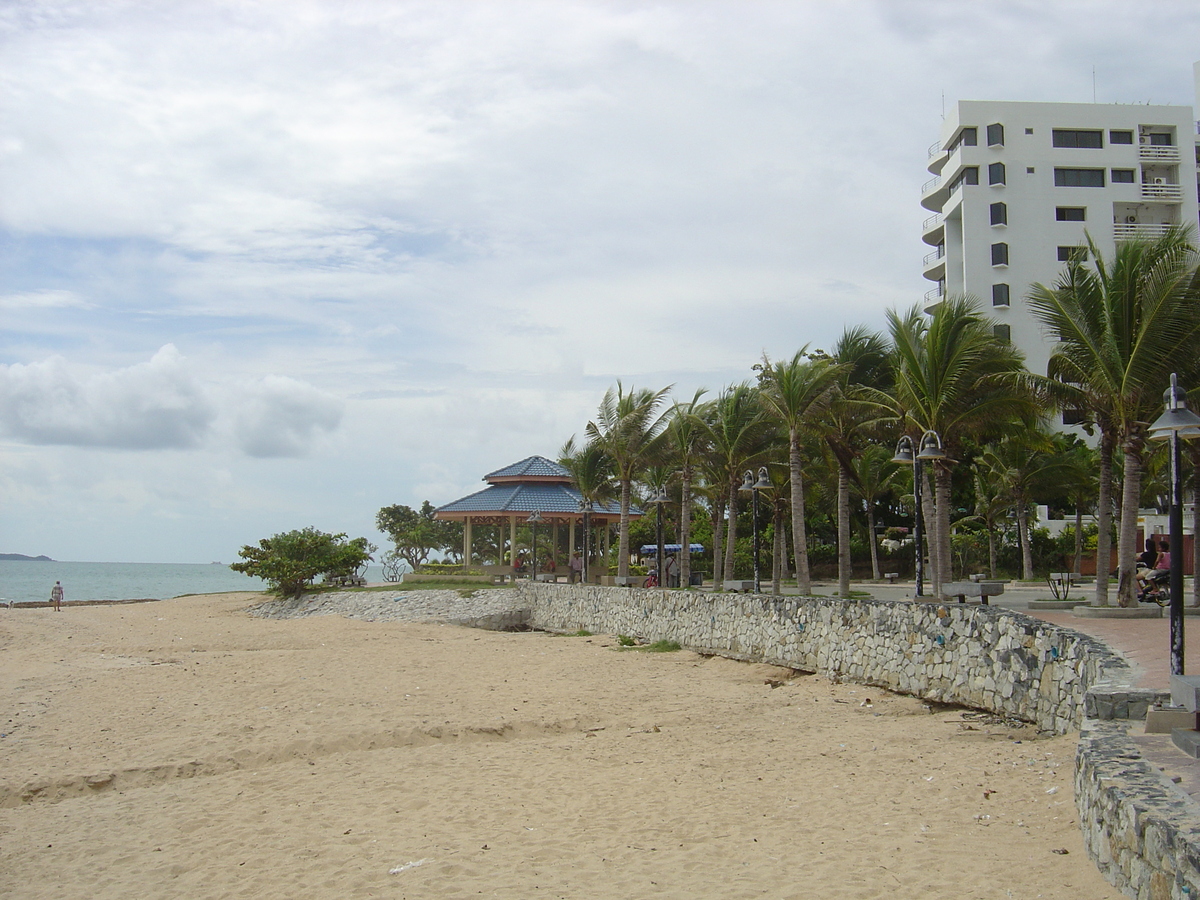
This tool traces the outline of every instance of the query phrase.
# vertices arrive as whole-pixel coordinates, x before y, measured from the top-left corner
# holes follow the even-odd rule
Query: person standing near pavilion
[[[57,581],[52,589],[50,597],[50,602],[56,612],[61,612],[61,604],[64,597],[64,591],[59,581]]]

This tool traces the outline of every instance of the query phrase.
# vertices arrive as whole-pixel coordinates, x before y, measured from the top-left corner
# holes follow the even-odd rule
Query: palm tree
[[[725,388],[711,405],[706,423],[707,437],[715,463],[714,489],[718,484],[724,487],[728,512],[727,533],[724,544],[725,556],[723,571],[718,560],[714,558],[714,587],[719,590],[725,579],[732,579],[737,528],[738,489],[742,482],[743,470],[759,463],[759,457],[767,448],[772,424],[765,416],[760,399],[760,392],[747,382]]]
[[[760,371],[760,389],[764,407],[787,431],[791,493],[792,540],[796,565],[797,586],[802,595],[811,594],[812,587],[807,548],[805,521],[803,458],[801,451],[804,433],[824,412],[832,401],[840,371],[830,358],[806,358],[806,346],[796,352],[790,361],[773,363],[764,355]]]
[[[880,499],[892,490],[901,466],[894,461],[891,449],[879,444],[870,444],[854,459],[854,471],[853,484],[865,507],[872,568],[872,578],[877,581],[882,578],[878,554],[878,542],[876,538],[876,506]]]
[[[619,380],[616,386],[607,391],[599,406],[597,420],[587,423],[586,432],[590,440],[598,445],[612,461],[614,474],[620,486],[620,510],[618,552],[618,577],[629,577],[629,515],[632,484],[639,470],[651,461],[660,448],[659,438],[666,425],[666,415],[659,411],[671,386],[655,391],[648,389],[625,389]]]
[[[1010,343],[994,336],[990,322],[979,313],[976,299],[962,296],[943,299],[926,321],[916,306],[903,316],[890,309],[887,314],[894,350],[895,377],[893,409],[901,424],[918,435],[931,429],[941,437],[947,458],[933,462],[934,510],[930,557],[934,559],[932,588],[937,596],[951,571],[950,538],[950,511],[953,461],[967,441],[997,436],[1018,420],[1033,425],[1038,407],[1022,354]]]
[[[571,475],[574,485],[589,508],[599,505],[604,506],[611,502],[617,493],[613,478],[613,464],[611,459],[597,442],[591,441],[578,448],[573,435],[559,451],[559,462]],[[589,540],[590,536],[585,534],[584,546],[589,558],[585,561],[590,565],[590,558],[595,552]],[[590,527],[589,517],[585,517],[585,528]]]
[[[692,489],[699,463],[704,453],[706,432],[702,415],[701,397],[707,392],[699,388],[687,404],[674,403],[667,428],[668,453],[679,471],[681,480],[679,582],[682,588],[690,587],[691,567],[691,517],[693,501]]]
[[[1173,227],[1155,241],[1135,240],[1119,243],[1110,262],[1104,259],[1089,236],[1090,260],[1073,258],[1053,288],[1034,285],[1027,300],[1032,310],[1058,341],[1047,370],[1060,404],[1078,410],[1088,424],[1100,430],[1100,470],[1096,605],[1107,605],[1107,569],[1113,453],[1119,445],[1124,457],[1118,551],[1118,601],[1121,606],[1134,606],[1134,563],[1138,502],[1148,425],[1161,409],[1161,395],[1170,373],[1194,363],[1200,341],[1200,317],[1195,314],[1200,297],[1200,278],[1190,228]]]
[[[850,500],[852,483],[857,476],[855,461],[863,449],[868,431],[880,418],[883,407],[872,398],[887,390],[891,382],[890,356],[886,340],[879,334],[860,326],[844,331],[834,348],[833,357],[839,369],[835,392],[820,428],[834,458],[837,478],[837,516],[839,595],[848,598],[852,573]]]

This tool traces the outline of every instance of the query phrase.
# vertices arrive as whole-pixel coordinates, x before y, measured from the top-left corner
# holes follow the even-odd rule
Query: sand
[[[864,687],[683,652],[618,651],[615,638],[483,632],[454,626],[353,621],[331,616],[279,621],[245,614],[254,594],[195,597],[132,606],[0,611],[0,895],[22,898],[360,898],[631,898],[1119,898],[1083,852],[1071,791],[1073,737],[1042,738],[1035,731]]]

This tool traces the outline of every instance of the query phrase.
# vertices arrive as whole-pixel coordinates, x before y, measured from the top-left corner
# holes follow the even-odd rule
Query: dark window
[[[978,167],[969,167],[964,169],[956,179],[951,184],[949,188],[951,194],[963,184],[970,185],[979,185],[979,171]]]
[[[1005,202],[998,202],[990,204],[990,225],[1007,225],[1007,208]]]
[[[992,285],[992,298],[993,306],[1010,306],[1010,286],[1006,283],[998,283]]]
[[[993,266],[1002,265],[1007,265],[1009,260],[1007,243],[995,243],[991,245],[991,263]]]
[[[1004,164],[1000,162],[989,164],[988,169],[989,185],[1001,185],[1005,184],[1006,173]]]
[[[1110,130],[1109,135],[1109,140],[1110,144],[1133,144],[1133,132],[1122,130]]]
[[[1034,174],[1035,172],[1035,167],[1030,166],[1026,168],[1027,175],[1028,174]]]
[[[1104,169],[1099,169],[1054,168],[1054,180],[1055,186],[1070,186],[1105,187]]]
[[[1034,134],[1034,132],[1033,128],[1026,127],[1025,130],[1025,135],[1030,135]]]
[[[1005,324],[996,324],[993,328],[994,337],[1000,340],[1008,342],[1011,341],[1011,329],[1009,325]]]
[[[1052,146],[1062,148],[1102,148],[1102,132],[1098,130],[1080,130],[1052,129]]]
[[[967,127],[962,129],[956,145],[977,146],[977,129],[974,127]]]
[[[996,123],[994,124],[989,124],[986,129],[987,144],[989,146],[1004,145],[1004,129],[1002,124]]]
[[[1058,261],[1069,261],[1073,259],[1080,259],[1086,257],[1086,248],[1081,246],[1057,246],[1057,257]]]
[[[1151,133],[1149,136],[1150,140],[1149,143],[1154,146],[1173,146],[1172,137],[1169,133]]]
[[[1082,410],[1075,408],[1063,409],[1062,416],[1062,425],[1076,425],[1084,423],[1085,419]]]
[[[1112,169],[1111,176],[1113,184],[1120,183],[1135,183],[1135,171],[1131,169]]]
[[[1085,221],[1085,208],[1075,207],[1056,207],[1056,221]]]

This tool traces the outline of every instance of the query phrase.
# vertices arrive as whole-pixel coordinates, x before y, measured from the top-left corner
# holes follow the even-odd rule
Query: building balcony
[[[934,212],[939,212],[950,194],[943,178],[939,176],[928,181],[922,185],[921,192],[922,197],[921,204],[924,208]]]
[[[1139,144],[1139,158],[1143,160],[1152,161],[1178,162],[1180,158],[1178,147],[1168,146],[1144,144]]]
[[[926,219],[922,224],[922,239],[925,243],[933,246],[937,246],[944,243],[944,232],[945,228],[942,214],[938,213]]]
[[[1142,182],[1141,187],[1141,198],[1148,200],[1170,200],[1181,201],[1183,196],[1182,186],[1178,184],[1150,183]]]
[[[1151,240],[1163,237],[1172,226],[1168,224],[1150,223],[1114,223],[1114,240],[1119,241],[1125,241],[1139,239],[1146,239]]]
[[[923,309],[926,314],[931,314],[944,299],[944,294],[940,286],[925,293],[924,298]]]

